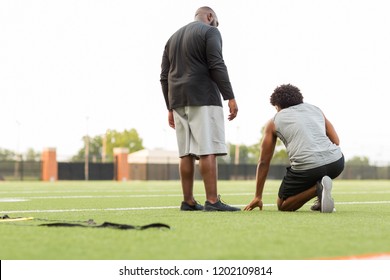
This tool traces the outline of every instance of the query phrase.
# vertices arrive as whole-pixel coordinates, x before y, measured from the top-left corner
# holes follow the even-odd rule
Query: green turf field
[[[310,211],[311,202],[296,212],[278,212],[275,205],[276,196],[280,181],[268,181],[265,190],[263,211],[225,213],[221,212],[180,212],[181,188],[178,181],[126,182],[100,181],[96,182],[75,182],[61,181],[52,183],[36,182],[0,182],[0,216],[7,214],[11,217],[34,217],[34,220],[11,222],[0,222],[1,249],[0,256],[2,260],[32,259],[47,260],[154,260],[158,259],[169,260],[228,260],[262,259],[273,260],[312,259],[335,258],[371,254],[390,253],[390,181],[351,181],[335,180],[333,190],[336,212],[327,214]],[[61,221],[80,222],[92,219],[98,224],[108,222],[138,225],[154,223],[164,223],[169,225],[172,229],[123,230],[104,228],[57,228],[37,226],[44,223]],[[219,181],[219,190],[225,203],[242,207],[252,199],[254,191],[254,181]],[[203,203],[205,198],[202,182],[198,181],[195,187],[196,199]]]

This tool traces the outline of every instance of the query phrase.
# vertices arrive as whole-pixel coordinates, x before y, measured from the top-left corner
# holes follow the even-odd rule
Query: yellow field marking
[[[0,223],[3,222],[8,222],[23,221],[32,220],[35,218],[31,217],[20,217],[16,218],[12,218],[0,219]]]

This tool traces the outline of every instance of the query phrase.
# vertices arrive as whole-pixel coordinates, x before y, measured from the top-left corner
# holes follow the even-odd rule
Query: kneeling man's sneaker
[[[324,213],[332,213],[334,209],[334,201],[331,195],[332,187],[332,180],[330,177],[326,176],[324,176],[321,181],[322,190],[321,195],[321,212]]]
[[[319,199],[316,199],[310,209],[313,211],[320,211],[321,209],[321,204]]]

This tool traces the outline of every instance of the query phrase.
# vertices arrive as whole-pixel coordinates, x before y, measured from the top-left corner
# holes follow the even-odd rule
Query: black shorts
[[[326,175],[333,179],[340,175],[344,168],[344,155],[338,160],[329,164],[315,168],[307,170],[294,170],[290,167],[287,168],[287,171],[280,186],[278,194],[279,198],[284,200],[290,197],[298,194],[305,191],[313,186]]]

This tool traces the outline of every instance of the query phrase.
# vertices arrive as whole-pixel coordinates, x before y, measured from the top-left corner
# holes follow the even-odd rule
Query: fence
[[[178,164],[137,164],[131,163],[129,166],[129,180],[180,180]],[[41,180],[41,161],[0,161],[0,180]],[[390,179],[390,166],[379,167],[377,166],[356,166],[347,164],[339,179],[355,179],[359,180],[368,179],[382,179],[386,180]],[[239,165],[227,164],[219,164],[218,169],[218,178],[221,180],[254,180],[256,175],[256,165],[252,164],[243,164]],[[85,167],[84,163],[76,162],[58,162],[58,180],[85,180]],[[88,180],[115,180],[115,167],[114,163],[96,163],[90,162],[88,166]],[[268,176],[269,179],[282,179],[285,173],[286,166],[280,165],[271,165]],[[197,165],[195,179],[201,179]]]
[[[76,163],[62,162],[58,162],[58,180],[85,180],[85,164],[77,162]],[[114,163],[91,163],[91,161],[88,165],[88,180],[111,180],[115,179],[114,176]]]
[[[41,162],[37,161],[0,161],[0,180],[41,180]]]
[[[129,164],[130,175],[130,179],[137,180],[180,180],[179,168],[179,164]],[[255,180],[256,172],[257,165],[241,164],[243,165],[223,164],[218,164],[218,178],[221,180]],[[275,179],[283,178],[285,170],[285,166],[274,165],[270,167],[268,178]],[[198,164],[196,166],[195,175],[195,179],[201,180]]]
[[[130,179],[137,180],[180,180],[178,164],[129,164],[130,175]],[[347,164],[343,172],[338,178],[340,179],[361,180],[375,179],[390,180],[390,166],[379,167],[377,166],[363,166],[349,165]],[[255,180],[257,165],[253,164],[242,164],[238,165],[230,164],[218,164],[218,178],[221,180]],[[269,179],[281,179],[285,176],[286,169],[286,165],[271,165],[267,177]],[[196,168],[195,179],[201,179],[199,174],[198,165]]]

